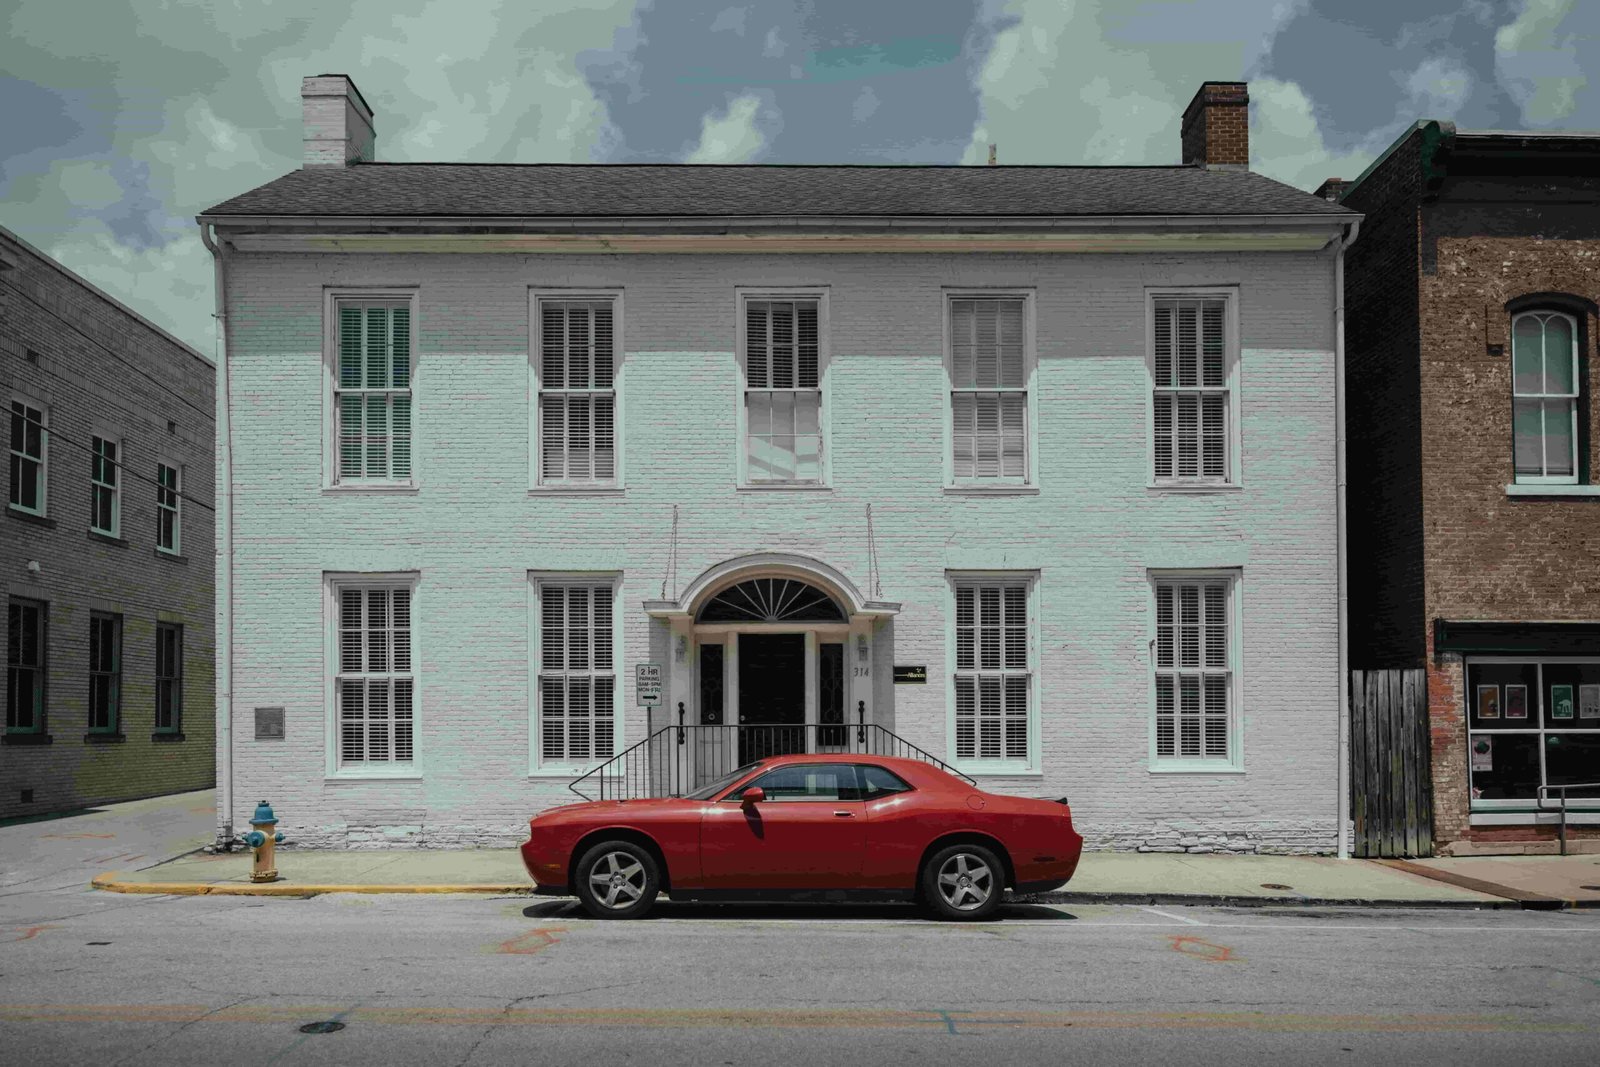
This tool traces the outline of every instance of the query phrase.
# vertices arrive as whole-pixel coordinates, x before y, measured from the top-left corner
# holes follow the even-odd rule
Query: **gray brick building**
[[[5,732],[0,737],[0,819],[209,787],[215,776],[213,545],[214,367],[207,359],[12,234],[0,228],[0,378],[8,425],[7,505],[0,519],[0,567],[8,604],[2,625],[7,659]]]

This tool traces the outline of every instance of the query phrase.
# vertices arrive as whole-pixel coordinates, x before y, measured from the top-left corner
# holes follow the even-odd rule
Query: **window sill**
[[[830,493],[834,490],[831,485],[816,483],[751,483],[735,486],[736,492],[813,492]]]
[[[959,484],[943,486],[944,495],[961,496],[1035,496],[1040,494],[1040,487],[1032,485],[1000,485]]]
[[[28,511],[15,505],[8,505],[7,512],[12,518],[49,529],[56,529],[57,522],[43,514]]]
[[[49,733],[26,732],[7,733],[0,737],[0,744],[22,746],[37,746],[53,744],[53,738]]]
[[[126,742],[126,735],[119,732],[91,732],[84,735],[84,744],[118,744]]]
[[[1242,775],[1246,773],[1244,768],[1230,763],[1219,762],[1215,764],[1200,762],[1184,762],[1175,761],[1151,764],[1146,768],[1149,774],[1187,774],[1210,775]]]
[[[158,731],[151,734],[151,739],[152,743],[176,743],[186,741],[186,735],[179,731]]]
[[[596,771],[601,764],[594,764],[589,766],[579,767],[541,767],[529,771],[527,777],[537,779],[559,779],[574,780]],[[616,775],[603,776],[610,778],[621,778],[620,770]]]
[[[130,544],[127,540],[116,535],[93,529],[89,529],[86,534],[89,540],[96,541],[122,548],[128,548]]]
[[[1547,484],[1531,483],[1513,483],[1505,486],[1507,497],[1600,497],[1600,485],[1591,485],[1552,483]]]
[[[189,561],[189,557],[171,551],[158,548],[153,551],[154,556],[159,559],[163,559],[180,564],[187,565]]]
[[[396,494],[403,495],[419,493],[420,486],[413,484],[342,484],[338,485],[325,485],[322,489],[323,495],[358,494]]]
[[[423,776],[418,772],[408,767],[403,770],[390,771],[374,770],[351,771],[347,770],[338,771],[325,775],[325,782],[423,782]]]
[[[1189,494],[1229,493],[1242,491],[1243,487],[1240,483],[1188,483],[1174,482],[1170,483],[1152,482],[1146,485],[1147,490],[1154,492]]]
[[[540,485],[530,487],[527,492],[531,496],[556,496],[610,498],[620,498],[626,495],[624,486],[599,485],[591,486],[575,485],[571,486],[561,485]]]
[[[994,778],[1043,778],[1043,771],[1039,768],[1031,768],[1025,764],[983,763],[949,763],[953,770],[971,777]]]

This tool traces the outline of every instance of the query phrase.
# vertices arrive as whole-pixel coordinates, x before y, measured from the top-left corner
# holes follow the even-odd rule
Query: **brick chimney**
[[[1217,168],[1249,169],[1247,83],[1209,81],[1203,83],[1182,115],[1182,163]]]
[[[1313,194],[1335,203],[1339,202],[1346,188],[1353,183],[1337,177],[1326,179]]]
[[[352,80],[341,73],[303,77],[302,84],[304,139],[304,166],[345,166],[353,163],[375,161],[375,138],[372,112]]]

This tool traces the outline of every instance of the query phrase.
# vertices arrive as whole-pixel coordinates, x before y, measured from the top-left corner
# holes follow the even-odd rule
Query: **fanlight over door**
[[[699,613],[698,621],[704,623],[781,623],[845,622],[847,617],[838,603],[821,590],[800,581],[781,578],[757,578],[727,588],[707,602]]]

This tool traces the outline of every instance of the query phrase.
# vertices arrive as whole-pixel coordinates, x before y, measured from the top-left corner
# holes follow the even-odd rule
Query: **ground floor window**
[[[413,583],[406,579],[390,580],[347,580],[334,582],[337,664],[334,691],[339,766],[344,770],[409,764],[414,759],[415,705],[414,649],[412,639]]]
[[[120,698],[122,635],[122,615],[92,611],[90,621],[90,682],[88,728],[91,733],[117,734],[120,723]]]
[[[1152,576],[1155,628],[1151,654],[1155,700],[1152,744],[1153,768],[1199,771],[1236,768],[1240,761],[1238,737],[1238,577],[1236,572],[1203,572],[1191,574],[1160,573]]]
[[[954,599],[953,751],[957,761],[966,766],[990,765],[996,770],[1033,767],[1035,760],[1036,716],[1033,575],[953,575],[952,579]]]
[[[1468,715],[1468,756],[1473,806],[1480,810],[1534,806],[1541,787],[1600,782],[1600,660],[1497,658],[1468,660],[1466,668]],[[1584,798],[1600,805],[1600,789],[1571,790],[1569,798]]]
[[[182,688],[183,628],[179,624],[159,623],[156,632],[156,687],[155,728],[157,732],[176,733],[182,729]]]
[[[616,580],[608,576],[549,577],[535,580],[536,630],[534,645],[537,680],[535,716],[539,766],[544,769],[580,771],[611,758],[617,752],[619,707],[616,679]]]
[[[20,598],[10,598],[8,605],[7,653],[7,708],[6,729],[8,733],[42,733],[44,729],[45,692],[46,605],[41,602]]]

